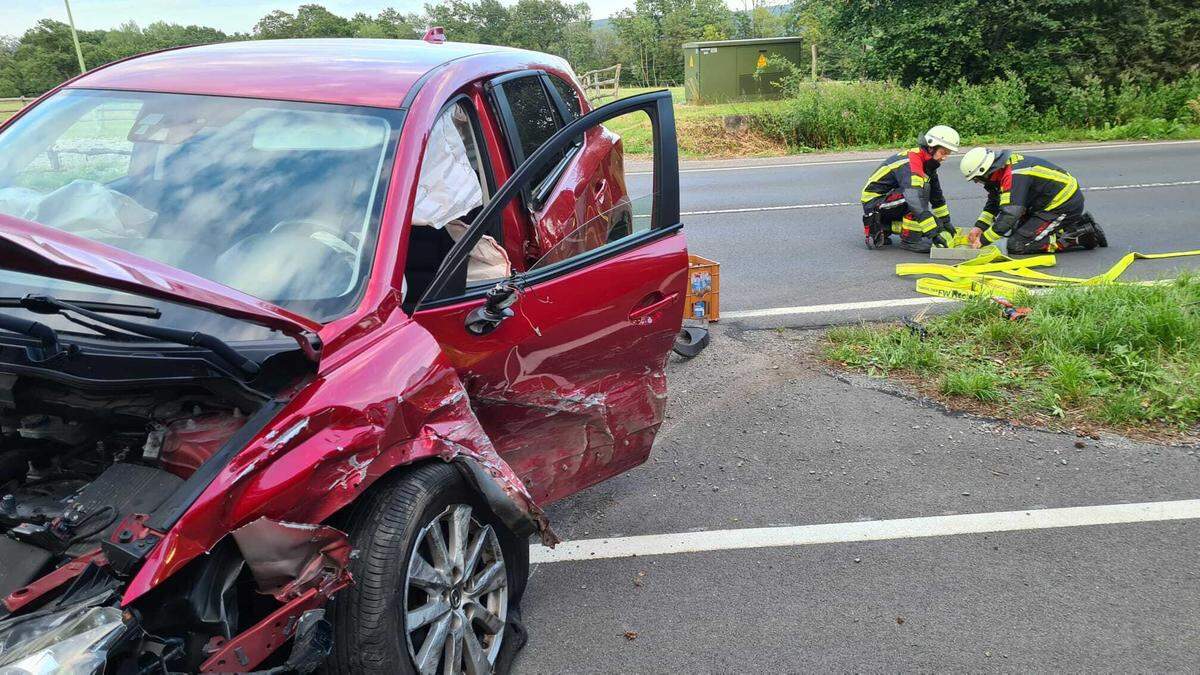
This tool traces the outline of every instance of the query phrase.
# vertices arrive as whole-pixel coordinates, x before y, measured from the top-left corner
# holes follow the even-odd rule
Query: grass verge
[[[1200,139],[1200,73],[1173,83],[1146,87],[1131,85],[1112,90],[1070,88],[1060,101],[1044,109],[1035,109],[1022,82],[1013,78],[975,85],[964,84],[942,91],[923,85],[907,87],[881,82],[794,82],[785,88],[786,97],[779,100],[698,106],[682,104],[682,91],[673,87],[680,152],[685,158],[713,158],[854,150],[897,149],[915,144],[917,134],[935,123],[949,123],[963,134],[964,145],[985,144],[1002,145],[1037,142]],[[651,130],[648,122],[621,131],[628,153],[642,156],[650,152]],[[623,96],[641,93],[645,89],[622,89]]]
[[[1034,310],[1024,321],[1007,321],[991,299],[973,299],[947,314],[927,319],[924,336],[904,325],[860,325],[834,328],[828,332],[824,355],[839,364],[877,376],[892,376],[904,379],[923,393],[956,408],[1037,425],[1067,426],[1087,433],[1101,428],[1138,436],[1196,436],[1200,431],[1200,278],[1186,273],[1168,284],[1057,288],[1043,294],[1027,296],[1014,300]]]

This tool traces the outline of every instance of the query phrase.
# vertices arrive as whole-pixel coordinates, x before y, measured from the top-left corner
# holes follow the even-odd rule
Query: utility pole
[[[77,33],[74,22],[69,0],[64,0],[75,50],[80,70],[80,74],[84,74],[86,69]]]

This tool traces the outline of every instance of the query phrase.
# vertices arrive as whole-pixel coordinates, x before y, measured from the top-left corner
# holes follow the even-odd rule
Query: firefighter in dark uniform
[[[982,147],[969,150],[961,160],[960,168],[965,178],[983,185],[988,195],[986,205],[968,236],[973,248],[1007,237],[1007,251],[1012,254],[1027,254],[1107,247],[1104,231],[1084,209],[1084,198],[1077,179],[1058,166],[1041,158],[1008,150],[994,151]]]
[[[863,225],[867,248],[876,249],[891,243],[890,234],[900,234],[900,248],[926,254],[932,246],[953,247],[955,230],[950,222],[949,210],[940,185],[937,170],[943,160],[958,149],[959,135],[952,127],[937,125],[924,134],[918,147],[895,154],[883,162],[869,178],[862,191]]]

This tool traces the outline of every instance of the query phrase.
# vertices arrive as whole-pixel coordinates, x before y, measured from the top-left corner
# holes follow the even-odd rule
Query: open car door
[[[478,418],[502,457],[512,466],[538,502],[553,501],[646,461],[667,402],[664,366],[681,325],[687,270],[687,250],[679,219],[678,159],[671,96],[664,91],[639,95],[598,108],[565,126],[528,157],[478,214],[446,258],[414,312],[414,318],[435,336],[466,386]],[[544,165],[561,160],[567,148],[600,136],[611,143],[610,178],[624,184],[621,190],[596,191],[586,182],[578,185],[572,213],[558,213],[556,227],[566,234],[525,272],[449,295],[450,281],[493,220],[515,197],[548,188],[533,182],[545,176]],[[625,173],[621,130],[652,130],[652,170]]]

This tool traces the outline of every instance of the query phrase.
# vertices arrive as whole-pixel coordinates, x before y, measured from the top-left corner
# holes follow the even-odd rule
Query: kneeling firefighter
[[[1007,251],[1013,254],[1023,254],[1107,247],[1106,235],[1090,214],[1084,212],[1084,197],[1077,180],[1063,169],[1044,159],[1007,150],[997,151],[979,147],[967,151],[959,164],[964,178],[983,185],[988,195],[986,204],[968,238],[974,249],[1008,236]]]
[[[900,248],[926,254],[932,246],[953,247],[955,231],[950,222],[949,210],[940,185],[937,170],[943,160],[958,149],[960,135],[950,126],[939,125],[931,128],[922,137],[919,147],[900,152],[888,158],[871,175],[862,191],[863,225],[867,248],[875,249],[891,243],[890,234],[900,234]]]

